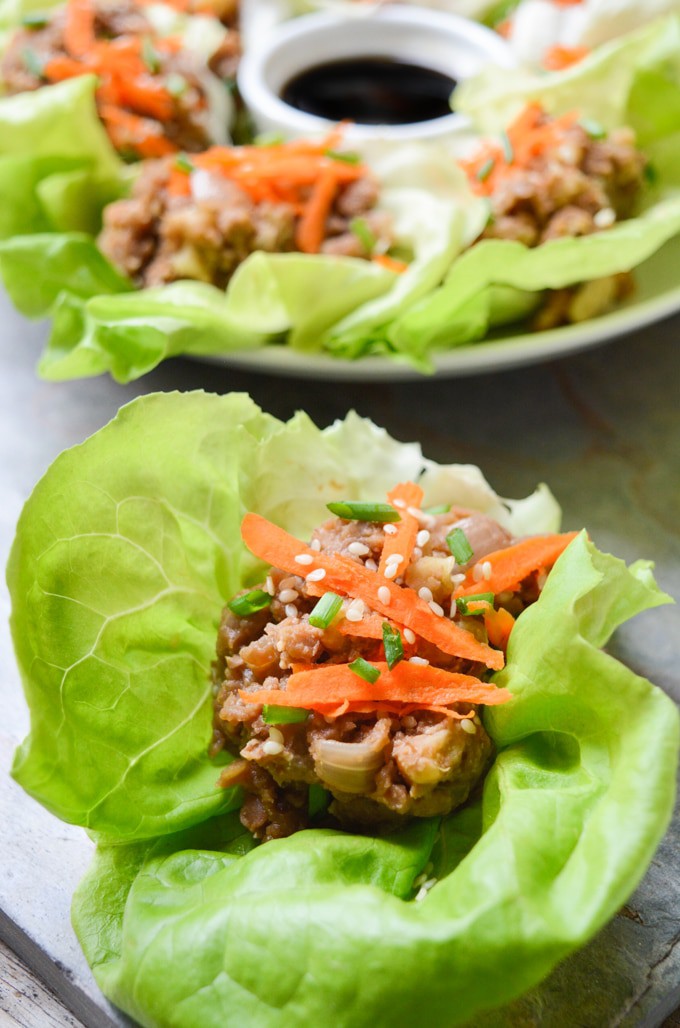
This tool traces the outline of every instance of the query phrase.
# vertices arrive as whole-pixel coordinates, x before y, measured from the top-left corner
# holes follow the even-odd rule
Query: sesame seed
[[[416,656],[412,656],[414,657],[409,658],[409,663],[421,666],[426,666],[430,664],[428,659]]]
[[[468,734],[472,735],[476,734],[476,727],[472,720],[466,718],[461,720],[460,723],[462,730]]]
[[[284,748],[282,743],[270,739],[263,743],[262,748],[263,752],[268,755],[278,755],[283,752]]]
[[[360,542],[356,541],[349,544],[347,548],[348,552],[355,556],[364,556],[370,553],[370,549],[364,544]]]
[[[278,652],[283,652],[285,644],[284,644],[283,640],[279,640],[276,644],[276,648]]]
[[[299,593],[294,589],[289,588],[282,590],[279,594],[279,599],[281,603],[285,604],[289,604],[298,599]]]
[[[378,566],[374,560],[369,558],[365,562],[365,568],[372,571],[378,571]]]
[[[268,576],[265,583],[265,591],[273,596],[275,594],[275,590],[272,578]]]
[[[418,592],[418,596],[423,600],[428,603],[433,600],[433,596],[432,592],[428,587],[424,586]]]
[[[461,573],[457,574],[451,575],[451,580],[454,585],[458,585],[463,583],[466,579],[466,575]]]
[[[379,587],[377,594],[378,598],[382,604],[389,604],[391,597],[390,591],[388,587],[383,585]]]
[[[414,902],[419,902],[423,900],[427,895],[428,891],[423,885],[418,892],[414,898]]]
[[[356,609],[352,608],[348,608],[345,613],[345,617],[347,621],[359,623],[363,618],[363,613]]]
[[[423,516],[423,512],[418,508],[410,505],[407,509],[407,513],[411,516],[415,518],[420,521]]]
[[[309,565],[313,563],[313,559],[312,555],[305,553],[301,553],[294,557],[295,562],[301,565]]]
[[[407,715],[401,719],[404,727],[412,729],[416,727],[417,722],[416,718],[411,715]]]
[[[602,208],[594,214],[593,221],[595,226],[601,229],[610,227],[616,222],[616,212],[611,208]]]
[[[317,552],[321,550],[321,544],[319,539],[313,539],[310,544],[310,548],[315,551],[317,551]]]
[[[492,576],[492,564],[488,561],[484,561],[482,564],[482,575],[485,580],[490,580]]]
[[[293,604],[287,604],[284,609],[286,616],[292,618],[297,617],[298,613],[297,607]]]
[[[436,615],[440,616],[444,616],[444,610],[442,606],[433,600],[428,603],[430,608]]]
[[[472,575],[474,582],[480,582],[484,576],[482,564],[476,563],[472,570]]]
[[[397,553],[393,553],[387,557],[386,564],[394,563],[398,565],[404,561],[404,555]]]
[[[418,888],[423,885],[428,880],[428,876],[426,873],[422,873],[416,877],[413,883],[414,888]]]
[[[384,534],[392,535],[396,534],[398,530],[396,525],[390,523],[386,523],[383,528]]]
[[[422,548],[415,546],[412,552],[412,561],[414,562],[418,560],[422,557]]]
[[[401,509],[405,509],[406,508],[406,504],[404,500],[400,499],[396,499],[395,501],[394,499],[393,506],[394,506]]]
[[[306,577],[306,582],[317,582],[321,580],[326,577],[326,570],[322,568],[317,568],[309,573]]]
[[[284,737],[282,733],[277,727],[271,726],[269,729],[269,737],[271,740],[283,745],[284,743]]]
[[[418,547],[423,547],[429,542],[430,538],[430,532],[426,529],[421,529],[417,534],[416,539],[416,543]]]
[[[408,628],[403,629],[403,635],[406,641],[410,644],[414,644],[416,640],[415,632]]]
[[[395,578],[398,572],[398,564],[394,563],[388,563],[384,571],[384,578],[391,579]]]

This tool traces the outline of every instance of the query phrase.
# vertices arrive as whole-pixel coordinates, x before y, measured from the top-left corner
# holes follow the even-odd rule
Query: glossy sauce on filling
[[[456,84],[455,80],[444,73],[425,67],[389,58],[368,56],[338,60],[310,67],[297,74],[284,85],[280,94],[283,101],[301,111],[336,122],[347,119],[365,125],[399,125],[433,120],[451,113],[449,98]]]

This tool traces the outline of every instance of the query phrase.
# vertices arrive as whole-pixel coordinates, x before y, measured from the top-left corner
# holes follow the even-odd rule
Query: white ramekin
[[[330,124],[327,120],[295,109],[281,100],[279,92],[295,75],[313,66],[350,57],[388,57],[443,72],[460,81],[474,75],[488,62],[508,68],[514,65],[512,53],[503,39],[492,31],[476,23],[452,14],[404,5],[379,7],[361,18],[345,18],[326,13],[305,15],[278,26],[250,45],[241,63],[238,75],[239,90],[259,132],[280,133],[286,137],[312,135],[327,131]],[[350,125],[345,139],[360,141],[383,139],[398,141],[441,138],[466,129],[469,124],[464,115],[453,114],[428,121],[396,126]]]

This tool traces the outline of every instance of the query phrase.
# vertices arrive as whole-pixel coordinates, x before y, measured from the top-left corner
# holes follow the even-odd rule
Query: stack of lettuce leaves
[[[370,153],[368,159],[382,185],[381,205],[393,213],[398,251],[412,263],[402,276],[371,262],[325,255],[254,253],[238,269],[225,291],[196,281],[138,290],[107,263],[95,244],[103,205],[127,191],[136,170],[119,162],[97,118],[94,105],[95,80],[87,76],[0,101],[0,274],[15,305],[29,317],[52,316],[54,326],[39,368],[44,377],[59,380],[109,373],[122,382],[141,376],[165,358],[181,354],[220,355],[284,343],[298,351],[323,353],[345,360],[372,354],[431,370],[433,352],[482,340],[493,328],[523,319],[537,307],[543,291],[632,270],[680,232],[680,17],[673,16],[604,46],[568,71],[541,75],[492,69],[463,85],[454,96],[455,107],[471,116],[477,131],[499,133],[527,100],[539,100],[552,115],[575,109],[605,130],[632,125],[649,160],[650,180],[637,216],[592,236],[552,241],[532,251],[518,243],[491,240],[469,249],[489,216],[486,202],[472,194],[449,149],[433,144],[401,145],[396,152]],[[14,0],[0,24],[8,28],[34,0]]]
[[[582,531],[557,562],[537,603],[520,615],[510,641],[507,665],[493,680],[512,691],[514,700],[483,715],[498,752],[477,799],[447,818],[414,820],[392,835],[357,835],[318,827],[256,847],[238,823],[239,791],[217,788],[218,766],[208,758],[212,707],[210,672],[221,608],[234,592],[258,581],[262,570],[240,542],[239,524],[245,510],[255,510],[304,539],[327,515],[326,502],[349,497],[375,499],[398,481],[420,477],[428,504],[450,502],[488,512],[518,534],[556,530],[560,512],[546,486],[519,503],[500,500],[473,466],[439,466],[355,415],[321,432],[301,413],[285,424],[265,414],[245,395],[186,394],[149,395],[126,406],[106,428],[57,459],[25,505],[9,564],[13,636],[31,716],[31,733],[17,752],[13,775],[27,791],[61,819],[86,827],[98,842],[95,860],[75,896],[72,921],[103,993],[145,1026],[301,1025],[378,1026],[421,1022],[449,1027],[520,995],[602,927],[632,893],[664,832],[672,810],[678,747],[678,713],[669,697],[601,650],[618,625],[638,613],[666,602],[644,560],[630,566],[597,550]],[[414,882],[425,871],[438,881],[419,903]]]

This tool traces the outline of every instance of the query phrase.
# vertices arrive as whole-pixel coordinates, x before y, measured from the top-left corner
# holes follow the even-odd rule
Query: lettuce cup
[[[434,1025],[460,1024],[523,993],[606,923],[638,883],[671,817],[678,746],[678,716],[670,698],[601,649],[622,621],[669,600],[656,587],[648,561],[626,564],[597,550],[582,531],[538,564],[552,568],[512,614],[514,624],[504,642],[468,636],[497,655],[478,679],[510,699],[473,713],[493,749],[493,760],[463,806],[404,819],[391,827],[328,823],[323,795],[309,795],[310,827],[259,844],[239,820],[245,797],[239,785],[220,786],[217,781],[239,759],[225,748],[210,757],[216,694],[211,669],[223,607],[265,585],[277,560],[249,532],[253,517],[294,539],[298,556],[332,551],[305,545],[336,503],[346,532],[348,502],[376,506],[401,482],[423,490],[419,512],[449,506],[455,516],[486,517],[497,526],[496,553],[509,538],[555,537],[560,510],[545,485],[523,501],[502,500],[471,465],[439,465],[354,414],[321,432],[301,413],[285,424],[262,412],[246,395],[149,395],[130,404],[106,428],[56,460],[25,505],[8,567],[14,643],[31,714],[31,733],[16,754],[13,776],[56,816],[85,828],[97,839],[97,856],[74,898],[73,924],[102,991],[142,1025],[222,1026],[226,1019],[254,1025],[317,1024],[323,1017],[345,1026],[403,1023],[424,1015]],[[394,549],[384,559],[396,571],[381,583],[396,591],[390,618],[408,645],[400,594],[413,592]],[[447,634],[464,628],[432,597],[418,597]],[[285,617],[310,620],[305,611],[278,579],[276,597]],[[480,589],[459,547],[460,600]],[[470,566],[490,564],[494,611],[502,606],[493,549]],[[411,622],[413,638],[424,638],[423,622]],[[473,550],[477,543],[470,525],[463,533]]]

